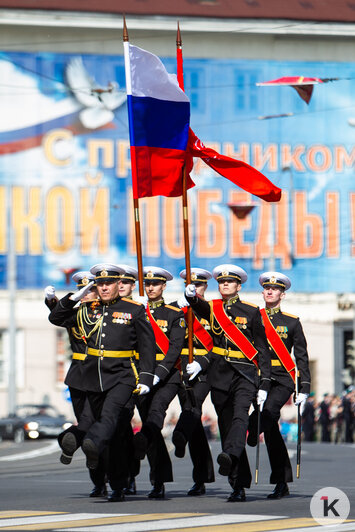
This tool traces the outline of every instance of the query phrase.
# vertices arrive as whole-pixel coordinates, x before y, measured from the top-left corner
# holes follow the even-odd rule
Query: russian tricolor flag
[[[188,97],[179,87],[176,76],[168,73],[160,59],[156,56],[127,42],[124,42],[127,97],[130,139],[133,192],[133,198],[140,198],[160,195],[173,197],[182,195],[182,170],[185,160],[189,133],[190,105]],[[187,188],[194,186],[192,180],[188,177]]]

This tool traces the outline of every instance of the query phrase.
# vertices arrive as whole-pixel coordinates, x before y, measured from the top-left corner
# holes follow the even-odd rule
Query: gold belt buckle
[[[101,348],[99,351],[100,359],[103,360],[104,356],[104,352]]]
[[[225,349],[225,359],[226,361],[230,361],[229,353],[231,349],[229,348],[227,349]]]

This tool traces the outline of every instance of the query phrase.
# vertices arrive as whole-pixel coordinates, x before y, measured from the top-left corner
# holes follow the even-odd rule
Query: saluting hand
[[[94,285],[94,281],[91,281],[85,286],[73,294],[71,295],[69,299],[76,302],[81,300],[90,290],[93,285]]]
[[[45,299],[46,299],[50,301],[56,298],[55,291],[55,287],[50,285],[49,285],[44,289]]]

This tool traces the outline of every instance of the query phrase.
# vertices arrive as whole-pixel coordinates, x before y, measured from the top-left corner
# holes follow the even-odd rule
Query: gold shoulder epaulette
[[[282,310],[282,314],[293,318],[298,319],[298,316],[293,315],[285,312],[283,311]]]
[[[134,301],[134,300],[123,297],[122,299],[121,297],[121,300],[137,305],[141,305],[141,303]]]
[[[180,312],[181,310],[182,309],[166,304],[165,307],[166,308],[172,309],[176,311],[176,312]]]
[[[251,306],[255,308],[258,308],[258,305],[248,302],[244,301],[241,300],[241,303]]]

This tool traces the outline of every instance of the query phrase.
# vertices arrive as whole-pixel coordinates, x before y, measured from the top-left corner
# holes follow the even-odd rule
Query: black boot
[[[278,482],[275,487],[272,493],[267,496],[268,499],[279,499],[285,496],[289,495],[289,491],[288,486],[286,482]]]
[[[155,482],[151,491],[148,495],[148,498],[155,499],[163,499],[165,496],[165,491],[164,484],[160,482]]]
[[[128,487],[124,488],[123,492],[124,492],[125,495],[135,495],[136,493],[136,487],[135,478],[133,477],[134,478],[130,478],[129,482]]]
[[[106,497],[107,495],[107,491],[105,483],[104,485],[100,486],[94,486],[89,496],[90,497]]]
[[[219,474],[223,476],[228,476],[232,467],[232,459],[230,455],[224,452],[223,452],[218,455],[217,460],[218,465],[219,463]]]
[[[243,487],[240,487],[236,486],[231,494],[228,498],[227,501],[230,502],[244,502],[246,499],[245,491]]]
[[[123,489],[113,489],[111,493],[107,498],[108,501],[111,502],[121,502],[125,500],[125,495],[124,497]]]
[[[66,465],[70,464],[74,453],[78,447],[77,441],[75,436],[72,432],[67,432],[62,438],[59,444],[62,450],[62,453],[60,457],[60,462]]]
[[[96,469],[98,466],[99,459],[99,455],[98,450],[95,444],[91,439],[87,438],[83,440],[82,449],[84,453],[86,456],[86,464],[89,469]]]
[[[197,496],[204,495],[206,491],[204,483],[202,483],[196,482],[188,492],[187,495],[192,496]]]

